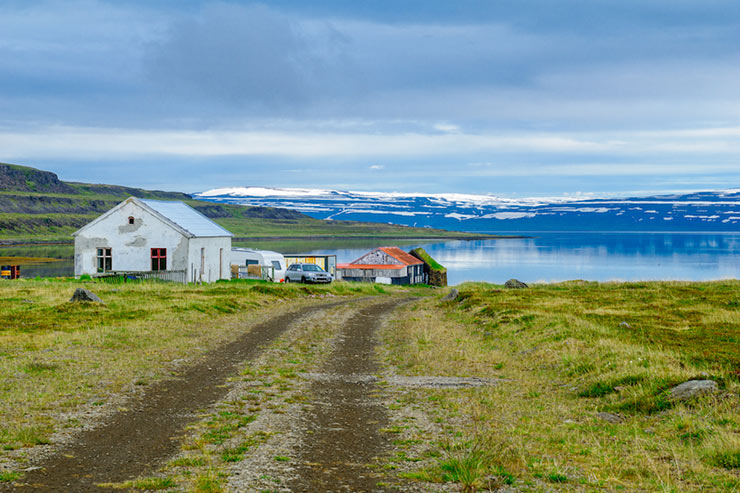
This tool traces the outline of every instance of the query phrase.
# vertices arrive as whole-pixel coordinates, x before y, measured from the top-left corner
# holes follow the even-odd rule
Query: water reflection
[[[549,233],[526,239],[439,242],[420,244],[437,260],[448,268],[448,279],[451,285],[467,281],[481,281],[501,283],[512,277],[528,282],[552,282],[576,279],[601,281],[618,280],[707,280],[737,278],[740,271],[740,234],[556,233]],[[333,251],[316,249],[315,253],[337,253],[339,263],[350,261],[360,256],[367,249],[342,249]]]

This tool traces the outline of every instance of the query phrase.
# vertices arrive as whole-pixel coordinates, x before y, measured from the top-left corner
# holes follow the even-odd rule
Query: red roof
[[[381,269],[386,270],[397,269],[401,269],[405,266],[423,264],[423,262],[415,257],[405,252],[397,247],[380,247],[376,249],[381,251],[402,263],[400,264],[358,264],[356,263],[338,264],[336,268],[343,269]]]
[[[423,261],[420,260],[397,247],[379,247],[379,251],[380,250],[402,262],[403,264],[408,265],[414,265],[423,264]]]

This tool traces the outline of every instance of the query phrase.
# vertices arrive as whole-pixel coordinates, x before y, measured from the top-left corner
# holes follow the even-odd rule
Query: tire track
[[[321,371],[336,377],[313,382],[310,389],[312,400],[302,419],[303,440],[293,480],[289,484],[290,490],[298,492],[381,491],[378,482],[383,476],[370,467],[375,459],[389,449],[390,443],[379,431],[388,424],[388,417],[380,400],[372,395],[378,390],[374,382],[353,377],[375,373],[380,369],[375,357],[375,347],[378,343],[375,337],[375,332],[382,322],[384,316],[407,300],[393,300],[374,304],[358,311],[348,323],[336,343],[335,348]]]

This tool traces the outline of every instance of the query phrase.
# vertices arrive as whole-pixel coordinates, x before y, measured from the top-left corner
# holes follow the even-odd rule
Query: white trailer
[[[286,265],[285,257],[278,252],[263,250],[244,248],[231,248],[231,266],[239,266],[239,272],[246,272],[250,265],[260,266],[262,274],[261,277],[266,278],[274,282],[283,282],[285,277]]]

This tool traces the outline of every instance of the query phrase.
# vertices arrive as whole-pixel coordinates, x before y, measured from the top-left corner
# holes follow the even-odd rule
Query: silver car
[[[285,271],[285,283],[293,282],[312,283],[331,283],[333,279],[332,275],[325,271],[320,266],[313,264],[293,264]]]

